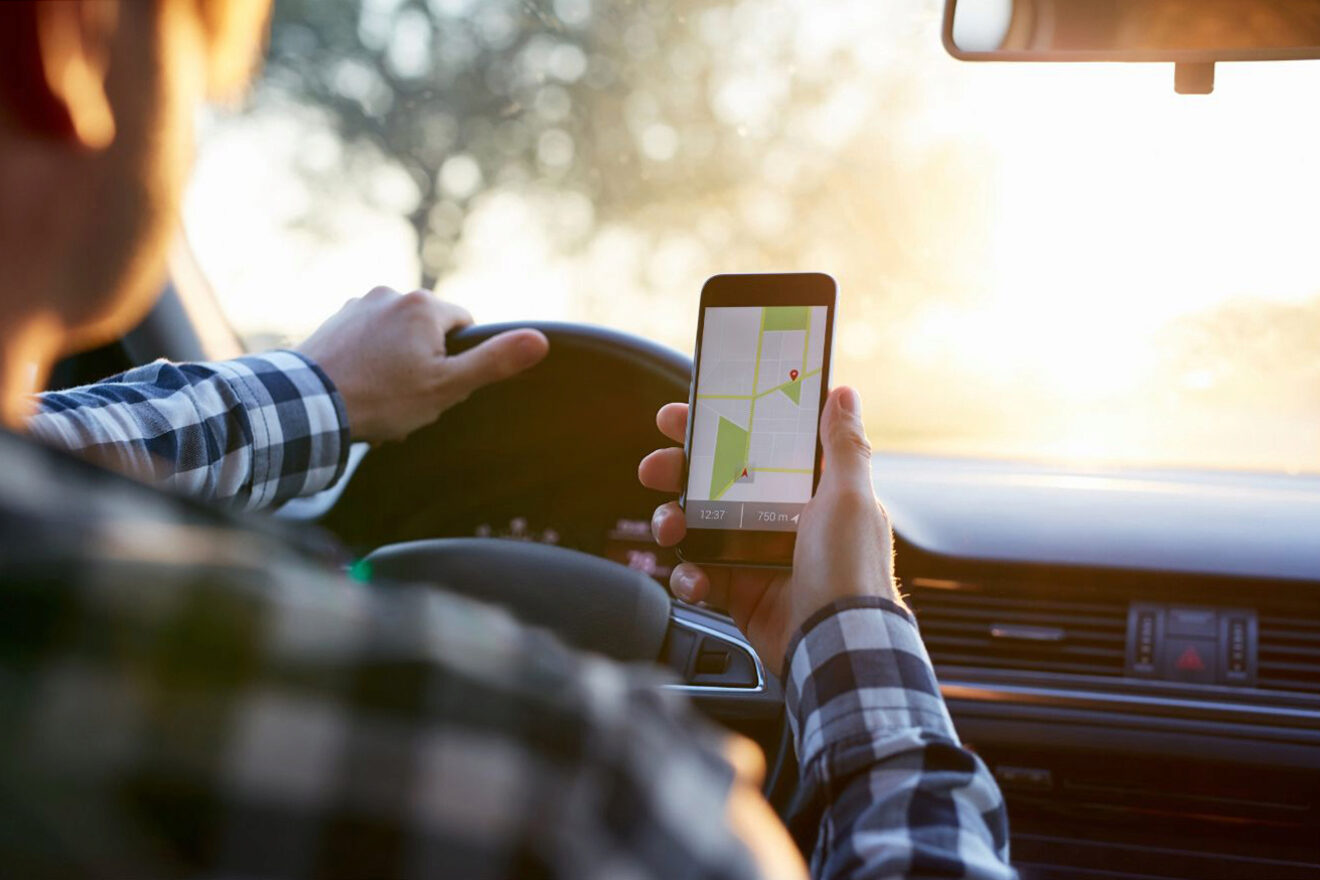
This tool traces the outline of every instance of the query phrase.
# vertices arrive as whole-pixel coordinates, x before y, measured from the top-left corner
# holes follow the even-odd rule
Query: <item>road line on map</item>
[[[792,382],[779,385],[769,389],[756,395],[706,395],[698,394],[696,399],[703,400],[719,399],[734,400],[753,400],[762,398],[781,390],[788,385],[793,384]],[[820,368],[804,373],[797,381],[801,381],[820,373]]]

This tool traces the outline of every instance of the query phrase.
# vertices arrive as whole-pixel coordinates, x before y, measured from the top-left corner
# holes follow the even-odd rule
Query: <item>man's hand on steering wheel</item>
[[[447,355],[445,337],[449,331],[470,325],[473,319],[464,308],[440,300],[427,290],[415,290],[406,294],[378,286],[362,297],[351,299],[296,349],[322,367],[343,397],[353,440],[380,441],[400,439],[435,420],[445,411],[485,385],[511,377],[543,360],[549,347],[545,336],[536,330],[516,330],[498,335],[470,350],[454,356]]]
[[[859,596],[878,596],[902,603],[893,577],[892,534],[888,517],[874,495],[870,466],[870,448],[861,419],[859,394],[849,387],[836,388],[827,399],[820,424],[825,467],[816,493],[801,514],[792,571],[680,564],[671,575],[671,589],[679,598],[691,602],[704,601],[728,611],[770,669],[777,672],[782,667],[788,640],[815,612],[838,599]],[[683,471],[683,449],[672,447],[653,451],[639,465],[639,480],[650,489],[678,493]],[[656,508],[651,527],[658,544],[667,547],[680,543],[686,532],[684,513],[674,501]],[[686,434],[688,405],[672,402],[657,413],[657,426],[667,437],[681,444]]]

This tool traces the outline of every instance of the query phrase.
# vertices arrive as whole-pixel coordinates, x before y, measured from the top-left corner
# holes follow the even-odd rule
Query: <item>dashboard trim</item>
[[[1150,575],[1183,574],[1320,583],[1320,544],[1314,537],[1320,518],[1320,475],[1120,468],[1083,468],[975,458],[949,458],[877,451],[872,468],[876,492],[891,515],[897,536],[918,550],[950,560],[991,565],[1007,563],[1140,572]]]
[[[1174,720],[1196,720],[1264,727],[1299,729],[1320,737],[1320,710],[1306,707],[1255,703],[1243,705],[1216,700],[1201,700],[1182,697],[1129,693],[1107,693],[1086,690],[986,682],[957,678],[958,670],[948,667],[942,673],[953,674],[941,683],[941,690],[946,700],[990,704],[1085,710],[1107,714],[1123,713],[1136,716]]]
[[[729,631],[719,629],[698,619],[698,613],[678,603],[674,603],[671,608],[671,625],[710,636],[732,644],[745,651],[752,657],[758,681],[754,687],[724,687],[709,685],[694,685],[682,683],[665,684],[664,688],[700,696],[725,695],[750,696],[762,694],[766,691],[766,676],[762,662],[759,656],[746,639]]]

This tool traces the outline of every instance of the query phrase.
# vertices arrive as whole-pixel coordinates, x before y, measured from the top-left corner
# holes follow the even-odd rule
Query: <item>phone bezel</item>
[[[711,277],[704,284],[701,293],[692,378],[689,390],[689,413],[695,413],[706,309],[711,307],[822,306],[827,307],[817,420],[823,407],[829,387],[837,287],[835,280],[825,273],[768,273],[764,274],[724,274]],[[681,560],[708,564],[778,567],[791,567],[797,532],[693,528],[689,526],[686,536],[676,549]],[[689,417],[684,444],[684,465],[679,505],[685,512],[688,481],[688,462],[695,419]],[[817,431],[812,487],[813,495],[819,483],[822,461],[821,439]]]

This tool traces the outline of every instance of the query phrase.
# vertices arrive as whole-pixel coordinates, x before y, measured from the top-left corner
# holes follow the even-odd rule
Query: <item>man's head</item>
[[[46,357],[121,335],[145,313],[161,283],[168,238],[177,227],[177,212],[192,148],[193,113],[207,94],[230,94],[244,84],[260,46],[270,0],[5,0],[0,3],[0,350],[14,370],[12,347],[17,344]],[[43,335],[44,343],[14,338],[22,329]]]

